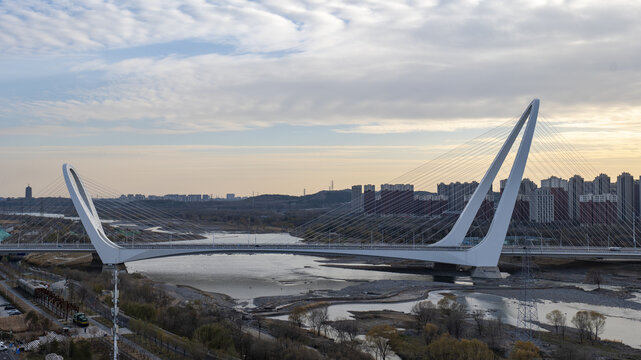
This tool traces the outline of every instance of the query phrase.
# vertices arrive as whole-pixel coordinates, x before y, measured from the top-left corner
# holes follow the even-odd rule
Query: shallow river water
[[[323,266],[323,258],[319,257],[281,254],[238,254],[228,255],[218,254],[214,255],[194,255],[145,260],[128,263],[127,267],[130,272],[141,272],[155,281],[192,286],[201,290],[226,294],[237,300],[243,306],[251,307],[255,297],[301,294],[311,290],[337,290],[356,283],[378,280],[431,280],[429,275],[412,274],[370,270],[346,269]],[[538,316],[540,321],[545,322],[545,315],[556,308],[566,314],[571,327],[570,320],[579,310],[596,310],[607,316],[605,330],[601,338],[621,341],[630,346],[641,348],[641,311],[611,307],[582,304],[544,301],[538,303]],[[431,292],[428,299],[436,303],[444,292],[452,292],[471,310],[477,308],[487,310],[489,317],[500,318],[505,322],[513,325],[517,323],[518,302],[514,299],[475,292],[449,291]],[[192,241],[199,243],[276,243],[293,243],[299,240],[286,234],[218,234],[208,234],[208,239]],[[331,319],[351,317],[350,311],[389,310],[408,312],[417,301],[394,303],[354,303],[331,305],[328,310]]]

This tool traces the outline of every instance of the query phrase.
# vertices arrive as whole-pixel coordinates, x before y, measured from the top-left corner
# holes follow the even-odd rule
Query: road
[[[155,360],[163,360],[146,349],[124,337],[120,337],[120,342],[125,344],[135,349],[140,353],[145,355],[148,359]],[[111,334],[111,328],[110,328],[99,322],[90,317],[88,319],[91,324],[96,326],[100,329],[104,331],[109,334]],[[109,340],[113,343],[113,339]]]
[[[15,355],[12,351],[8,350],[6,351],[4,351],[0,352],[0,360],[14,360],[18,359],[17,355]]]
[[[9,286],[5,280],[0,281],[0,282],[4,287],[11,295],[9,295],[15,299],[21,299],[25,304],[35,311],[40,315],[47,318],[58,326],[63,327],[66,325],[63,324],[55,317],[46,312],[39,307],[35,305],[29,300],[24,297],[18,292],[14,289]]]
[[[49,319],[54,323],[62,328],[64,325],[59,320],[32,303],[32,302],[24,297],[14,289],[6,284],[6,280],[2,280],[0,282],[9,292],[11,296],[21,300],[39,314]],[[125,344],[137,350],[142,354],[146,355],[148,359],[155,360],[163,360],[139,345],[121,336],[120,341]],[[109,334],[111,333],[111,329],[95,320],[89,317],[89,322]],[[7,359],[17,359],[17,357],[11,357],[10,351],[0,353],[0,360]],[[2,272],[0,275],[4,275]],[[2,357],[4,356],[10,356],[8,357]]]
[[[398,244],[315,244],[221,244],[203,245],[183,244],[177,243],[127,245],[120,244],[122,251],[155,251],[157,257],[195,254],[218,253],[286,253],[305,255],[361,255],[379,257],[389,257],[390,252],[401,251],[406,255],[427,252],[436,253],[443,252],[469,250],[470,246],[454,247],[437,247],[424,245]],[[579,259],[612,260],[641,260],[641,247],[636,248],[628,247],[585,247],[561,246],[532,246],[526,251],[522,246],[504,246],[501,255],[506,256],[523,256],[526,252],[532,257],[555,257]],[[19,253],[62,252],[91,252],[96,251],[91,244],[45,244],[0,244],[0,254]]]

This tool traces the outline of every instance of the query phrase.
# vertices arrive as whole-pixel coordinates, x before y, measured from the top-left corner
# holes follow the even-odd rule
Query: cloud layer
[[[54,127],[95,120],[104,123],[147,122],[146,130],[167,133],[236,130],[268,126],[278,123],[309,125],[349,125],[341,131],[386,132],[443,129],[442,122],[450,121],[454,130],[476,119],[488,125],[516,114],[534,95],[544,98],[544,112],[555,113],[584,106],[638,106],[631,101],[641,98],[640,43],[634,39],[641,33],[641,6],[627,2],[547,1],[347,2],[265,1],[191,2],[169,1],[93,1],[82,4],[32,1],[3,3],[0,13],[0,47],[5,58],[33,57],[67,61],[74,76],[93,76],[101,79],[101,85],[94,88],[70,88],[61,99],[20,99],[7,117],[20,113]],[[156,57],[140,57],[133,49],[156,44],[170,44]],[[191,45],[208,54],[185,52],[177,44],[196,41]],[[137,126],[104,125],[114,130],[130,131]],[[125,49],[115,60],[108,55],[117,49]],[[228,46],[221,52],[216,46]]]

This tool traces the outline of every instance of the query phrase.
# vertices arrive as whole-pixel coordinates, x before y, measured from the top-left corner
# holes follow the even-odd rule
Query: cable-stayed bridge
[[[619,220],[616,226],[609,226],[613,221],[602,206],[592,211],[598,225],[566,231],[562,225],[552,223],[552,228],[522,225],[514,219],[516,204],[522,194],[523,181],[537,124],[539,100],[535,99],[527,107],[513,127],[500,137],[500,149],[468,198],[454,198],[457,204],[466,203],[461,211],[432,217],[395,216],[386,211],[373,215],[356,206],[348,210],[337,209],[293,231],[302,241],[290,244],[257,243],[253,244],[189,244],[185,242],[153,243],[115,242],[111,240],[87,187],[74,167],[68,164],[63,165],[64,182],[80,221],[90,243],[43,243],[23,242],[0,244],[0,253],[73,252],[96,252],[103,263],[113,269],[113,323],[114,359],[118,351],[118,264],[145,259],[191,254],[278,253],[313,255],[379,257],[451,264],[472,267],[472,277],[497,278],[501,276],[498,266],[500,256],[538,256],[571,259],[605,260],[616,261],[641,260],[641,250],[636,249],[636,218],[630,219],[627,211],[619,211]],[[451,175],[469,178],[469,173],[450,171],[457,166],[465,168],[481,161],[479,156],[492,147],[469,149],[458,163],[447,156],[424,172],[410,172],[405,184],[432,182],[428,174],[441,174],[449,170]],[[520,142],[507,177],[501,184],[501,194],[493,213],[484,223],[477,221],[481,209],[493,193],[492,187],[506,159],[512,156],[512,147],[520,137]],[[549,174],[555,174],[548,168],[561,158],[567,164],[568,153],[563,150],[564,142],[554,139],[544,151],[553,154],[545,160],[534,164]],[[136,206],[133,211],[138,219],[156,215],[148,209]],[[395,212],[406,215],[415,211],[406,205],[393,204]],[[567,205],[570,209],[567,214],[577,213],[575,199],[569,199]],[[549,201],[553,191],[549,190],[537,201]],[[512,245],[505,246],[508,237],[521,239]],[[171,236],[182,232],[161,230]],[[442,222],[455,219],[451,227]],[[585,247],[580,240],[580,235],[585,235]],[[544,246],[544,239],[553,239],[554,247],[547,240]],[[570,224],[574,219],[560,219]],[[441,237],[435,238],[441,231],[445,231]],[[430,241],[423,242],[426,233]],[[39,227],[46,229],[49,222]],[[607,223],[605,227],[600,224],[603,220]],[[421,240],[417,243],[417,231]],[[161,228],[171,228],[165,224]]]
[[[430,225],[416,229],[409,225],[422,222],[422,217],[371,216],[356,210],[338,209],[315,220],[295,231],[303,241],[295,244],[264,243],[258,244],[183,244],[179,242],[134,244],[113,242],[107,234],[92,198],[84,182],[74,168],[66,163],[63,167],[64,183],[91,244],[14,244],[0,245],[0,252],[11,253],[52,252],[77,252],[96,251],[104,264],[116,264],[145,259],[180,255],[214,253],[284,253],[308,255],[344,255],[394,258],[460,265],[474,268],[473,277],[500,277],[497,266],[500,255],[517,256],[525,255],[582,259],[611,260],[641,259],[641,253],[636,248],[636,239],[628,243],[621,243],[621,234],[627,231],[628,223],[606,229],[599,225],[586,232],[586,244],[576,244],[576,237],[565,241],[563,237],[569,235],[555,228],[542,230],[559,235],[559,244],[544,243],[541,228],[534,228],[539,234],[525,234],[520,243],[505,246],[513,219],[515,205],[520,195],[521,187],[537,124],[539,100],[534,99],[512,127],[499,134],[500,148],[491,159],[491,163],[462,210],[449,218],[455,220],[452,226],[443,226],[443,217],[431,219]],[[503,186],[498,206],[484,228],[478,225],[477,217],[504,163],[509,157],[513,162]],[[484,152],[490,154],[492,147],[472,148],[463,155],[460,167],[465,167],[478,160],[474,155]],[[544,151],[555,151],[555,157],[568,157],[568,151],[557,151],[564,144],[555,138]],[[446,157],[443,165],[430,168],[430,173],[438,173],[454,166],[454,161]],[[407,182],[426,182],[424,173],[418,173],[407,178]],[[420,238],[429,233],[434,241],[426,243],[416,241],[417,230]],[[533,163],[549,172],[547,167],[555,160],[546,160]],[[473,244],[468,243],[470,232],[483,232]],[[590,243],[590,235],[603,239],[607,237],[607,247],[603,241]],[[138,207],[132,210],[139,215],[148,213],[149,210]],[[520,137],[520,143],[516,152],[510,151]],[[439,227],[446,229],[442,237],[435,240],[440,231]],[[543,127],[543,134],[552,133]]]

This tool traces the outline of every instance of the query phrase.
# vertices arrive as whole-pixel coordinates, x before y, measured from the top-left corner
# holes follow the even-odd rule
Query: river
[[[182,256],[138,261],[126,264],[129,271],[141,273],[156,281],[192,286],[201,290],[226,294],[237,300],[241,306],[252,307],[254,298],[263,296],[296,295],[310,291],[337,290],[356,283],[380,280],[431,280],[429,275],[370,270],[349,269],[324,266],[325,258],[319,257],[282,254],[227,254]],[[602,338],[617,340],[636,348],[641,348],[641,341],[637,333],[641,326],[641,311],[605,306],[590,305],[578,303],[541,301],[537,304],[539,321],[546,322],[545,315],[556,308],[567,315],[569,327],[571,318],[580,310],[596,310],[607,316],[606,325]],[[517,325],[518,302],[514,299],[477,292],[452,290],[431,292],[428,299],[436,303],[444,292],[453,292],[468,309],[485,309],[489,317],[500,318],[507,324]],[[205,240],[191,240],[190,243],[209,244],[213,242],[218,244],[253,243],[259,244],[276,243],[295,243],[301,240],[286,234],[254,234],[210,233]],[[331,305],[328,310],[332,319],[351,317],[350,311],[389,310],[409,312],[417,300],[395,303],[352,303]],[[580,287],[584,284],[573,284]]]

